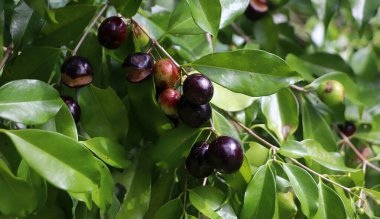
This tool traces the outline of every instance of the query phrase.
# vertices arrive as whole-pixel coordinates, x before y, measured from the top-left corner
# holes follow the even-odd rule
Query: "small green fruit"
[[[138,26],[137,25],[133,25],[132,29],[135,42],[137,42],[141,49],[142,48],[146,47],[149,44],[150,40],[148,36],[144,31],[146,31],[145,27],[142,27],[142,29]]]
[[[320,99],[325,103],[330,106],[334,106],[340,104],[344,101],[344,87],[340,82],[333,80],[328,80],[323,82],[318,86],[317,93]]]

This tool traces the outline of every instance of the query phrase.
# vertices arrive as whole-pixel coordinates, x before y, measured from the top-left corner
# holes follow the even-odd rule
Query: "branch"
[[[298,86],[293,84],[294,85],[290,85],[290,88],[297,91],[308,93],[310,91],[308,90],[307,90],[303,87]]]
[[[13,48],[14,46],[12,42],[6,49],[3,57],[0,62],[0,71],[4,68],[5,64],[9,58],[13,51]]]
[[[98,13],[93,19],[83,35],[76,46],[72,51],[72,54],[73,56],[76,55],[77,52],[83,42],[89,33],[90,31],[96,23],[99,18],[103,13],[105,11],[109,4],[108,0],[102,7],[100,11]]]
[[[375,170],[375,171],[380,172],[380,168],[368,161],[356,148],[347,136],[339,130],[339,129],[335,124],[334,127],[335,129],[342,138],[344,142],[345,143],[350,147],[363,163],[363,165],[366,165],[370,167]]]
[[[235,31],[238,34],[248,43],[251,43],[252,42],[251,38],[247,35],[245,33],[236,23],[232,23],[231,26]]]

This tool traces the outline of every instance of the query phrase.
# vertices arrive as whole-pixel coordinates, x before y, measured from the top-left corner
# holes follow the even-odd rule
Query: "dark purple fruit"
[[[268,1],[266,0],[250,0],[250,3],[248,7],[245,12],[246,17],[253,21],[255,21],[259,19],[265,15],[268,11],[269,10]]]
[[[207,142],[202,141],[200,142],[196,142],[193,146],[186,160],[186,168],[189,173],[193,176],[197,178],[202,178],[206,177],[210,175],[214,172],[214,168],[209,164],[206,158],[206,153],[210,144],[205,143]]]
[[[127,70],[127,80],[134,83],[137,83],[142,81],[150,75],[152,74],[152,70],[154,62],[152,57],[150,54],[144,53],[134,53],[128,56],[127,56],[123,63],[123,68],[124,66]]]
[[[178,107],[178,112],[180,120],[184,123],[190,127],[195,128],[196,128],[200,127],[210,120],[211,116],[212,113],[210,104],[208,103],[201,105],[196,105],[192,104],[185,100],[182,96],[179,102]]]
[[[74,119],[75,123],[78,123],[80,121],[81,111],[79,104],[71,97],[69,96],[61,96],[62,99],[67,106],[70,112]]]
[[[356,131],[356,128],[354,123],[349,121],[348,121],[346,122],[344,123],[346,124],[339,124],[338,127],[341,132],[346,136],[348,137],[353,135]]]
[[[85,86],[91,83],[92,82],[93,74],[93,69],[89,61],[85,58],[78,56],[71,56],[62,64],[61,68],[62,80],[65,85],[72,88]]]
[[[205,76],[201,74],[192,74],[185,79],[183,86],[183,91],[185,99],[189,102],[193,104],[200,105],[208,103],[212,98],[213,96],[214,89],[212,84],[210,80]]]
[[[231,137],[225,136],[220,136],[211,142],[208,150],[206,156],[210,164],[213,165],[216,170],[222,173],[231,173],[235,172],[241,168],[243,161],[243,151],[239,142],[235,139]]]
[[[101,45],[109,49],[114,49],[118,48],[122,44],[126,37],[127,33],[126,29],[126,25],[122,18],[116,16],[112,16],[104,20],[101,24],[98,30],[98,40]]]

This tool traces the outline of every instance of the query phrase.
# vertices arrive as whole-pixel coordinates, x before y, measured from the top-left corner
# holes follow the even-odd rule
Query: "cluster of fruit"
[[[186,160],[186,168],[189,173],[193,176],[197,178],[202,178],[207,177],[213,173],[215,169],[220,172],[229,174],[239,170],[242,165],[243,161],[243,151],[241,146],[237,140],[231,137],[227,136],[219,136],[209,144],[205,141],[201,141],[194,144]]]

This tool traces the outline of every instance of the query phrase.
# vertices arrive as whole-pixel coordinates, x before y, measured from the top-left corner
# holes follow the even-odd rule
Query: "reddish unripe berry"
[[[158,103],[162,111],[167,115],[174,118],[178,118],[178,113],[177,109],[180,98],[180,94],[178,91],[171,88],[167,88],[162,92],[161,93],[158,99]]]
[[[173,62],[169,59],[159,59],[155,64],[153,68],[154,77],[156,86],[157,87],[161,89],[170,88],[168,87],[173,87],[178,80],[179,80],[179,76],[178,69]]]

